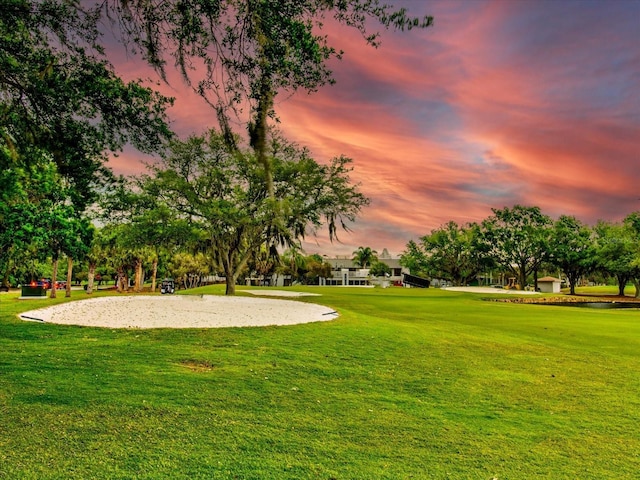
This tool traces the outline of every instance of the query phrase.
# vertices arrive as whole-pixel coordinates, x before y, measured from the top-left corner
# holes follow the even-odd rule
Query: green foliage
[[[166,122],[165,110],[172,102],[138,82],[124,83],[103,56],[98,33],[99,9],[82,8],[78,2],[58,0],[12,0],[4,3],[0,11],[0,190],[0,270],[6,280],[26,250],[40,258],[50,255],[55,259],[62,253],[78,258],[86,253],[84,246],[89,243],[88,221],[82,217],[83,212],[96,199],[97,189],[104,186],[111,176],[104,163],[109,153],[119,151],[128,143],[145,152],[157,152],[171,135]]]
[[[172,256],[168,265],[168,270],[178,283],[185,288],[193,288],[200,285],[201,277],[211,274],[211,259],[202,253],[192,254],[185,252],[177,252]]]
[[[291,244],[280,256],[280,260],[278,270],[280,274],[292,276],[291,277],[293,281],[297,280],[299,281],[300,277],[299,273],[304,274],[306,267],[306,258],[298,244]]]
[[[592,230],[574,217],[562,215],[554,224],[551,240],[549,244],[549,255],[551,263],[561,268],[569,281],[571,295],[575,294],[575,290],[578,280],[584,275],[595,269],[597,260]]]
[[[353,256],[352,260],[354,264],[363,268],[367,268],[369,266],[374,262],[378,260],[377,251],[371,249],[371,247],[366,247],[360,246],[357,250],[353,252]]]
[[[407,243],[405,251],[400,255],[400,263],[403,267],[408,268],[413,275],[424,277],[430,277],[431,275],[428,262],[423,250],[420,247],[414,240],[411,240]]]
[[[11,274],[16,271],[18,264],[32,259],[43,260],[49,256],[56,259],[62,254],[81,259],[86,253],[91,234],[89,223],[67,200],[69,189],[59,174],[56,165],[45,157],[37,159],[39,164],[5,170],[0,181],[8,189],[1,191],[2,201],[0,205],[0,269],[6,282]]]
[[[140,330],[85,328],[19,321],[15,313],[65,299],[22,301],[0,294],[0,443],[0,471],[8,478],[98,478],[284,479],[517,478],[636,478],[640,445],[638,372],[640,368],[640,325],[635,312],[593,310],[487,302],[472,294],[449,293],[438,289],[372,289],[315,287],[297,290],[323,294],[306,300],[333,306],[342,315],[335,321],[284,327],[170,330]],[[220,287],[207,287],[195,293],[222,293]]]
[[[360,210],[368,201],[349,180],[350,160],[344,157],[335,158],[329,165],[320,165],[311,158],[307,151],[276,137],[272,140],[270,161],[273,166],[273,196],[265,182],[264,171],[249,152],[228,151],[223,136],[211,131],[207,137],[191,137],[187,140],[173,142],[170,155],[166,159],[164,165],[153,168],[153,176],[143,179],[142,185],[146,193],[207,234],[207,247],[227,279],[227,292],[233,294],[238,276],[263,247],[275,258],[278,247],[294,245],[307,234],[327,223],[331,239],[335,238],[338,228],[355,219]]]
[[[413,267],[416,275],[428,276],[449,281],[456,285],[464,285],[472,280],[488,266],[487,258],[482,255],[482,250],[477,248],[478,230],[477,225],[458,226],[456,222],[451,221],[438,229],[432,230],[431,234],[421,237],[419,245],[411,241],[406,250],[402,255],[401,261],[404,266]]]
[[[138,278],[140,277],[143,267],[152,269],[152,284],[158,269],[164,271],[168,260],[181,250],[187,252],[197,250],[202,244],[204,234],[187,219],[181,217],[165,203],[157,199],[154,192],[147,192],[144,188],[146,177],[136,179],[119,178],[113,188],[102,197],[100,217],[105,224],[118,228],[117,245],[133,254],[136,258]]]
[[[127,142],[146,152],[156,152],[170,135],[164,111],[171,101],[136,82],[124,83],[114,72],[110,64],[101,56],[97,43],[97,18],[94,12],[81,10],[73,3],[53,0],[46,2],[14,0],[0,14],[0,109],[0,145],[7,154],[1,166],[33,165],[33,152],[42,152],[55,162],[59,172],[71,185],[71,199],[81,211],[93,198],[93,190],[109,172],[103,167],[107,152],[119,151]]]
[[[375,260],[371,265],[370,274],[374,276],[381,276],[390,275],[392,271],[390,267],[386,264],[380,261]]]
[[[319,285],[319,278],[329,278],[332,274],[332,267],[320,254],[314,254],[305,256],[298,245],[292,245],[282,253],[279,259],[279,265],[277,269],[278,274],[290,276],[292,284],[313,285]]]
[[[536,207],[525,207],[518,205],[511,208],[493,209],[494,215],[484,220],[480,226],[473,224],[459,228],[455,222],[451,222],[421,239],[420,245],[412,240],[407,245],[400,262],[415,275],[442,278],[457,284],[471,280],[479,273],[496,265],[517,277],[520,287],[526,283],[528,276],[544,266],[560,268],[566,276],[570,286],[570,293],[574,294],[579,280],[590,276],[604,282],[611,277],[615,278],[619,287],[619,295],[623,295],[625,285],[631,280],[636,288],[636,296],[640,298],[640,212],[629,214],[622,223],[616,224],[601,221],[593,229],[572,216],[561,215],[554,223]]]
[[[539,207],[529,207],[517,205],[511,208],[492,209],[493,215],[482,222],[479,232],[478,247],[490,258],[494,260],[504,269],[511,272],[517,277],[520,288],[524,288],[529,274],[536,272],[540,265],[547,257],[552,221],[548,216],[542,213]]]
[[[305,266],[306,271],[304,277],[304,283],[308,285],[319,285],[319,278],[329,278],[332,274],[332,266],[319,255],[311,255],[306,257]]]
[[[329,42],[329,35],[324,33],[324,22],[331,16],[337,24],[358,29],[370,45],[378,46],[378,33],[369,34],[369,20],[376,20],[385,27],[400,29],[425,28],[432,25],[433,17],[410,18],[404,8],[396,9],[377,0],[347,0],[338,2],[321,0],[280,0],[276,2],[259,0],[187,0],[158,2],[151,7],[145,0],[115,0],[104,5],[117,17],[125,38],[138,45],[146,59],[166,78],[166,62],[170,57],[188,84],[214,108],[226,146],[237,151],[237,140],[230,127],[230,116],[233,111],[239,117],[240,109],[250,104],[249,120],[246,125],[256,161],[262,166],[269,195],[273,197],[273,174],[268,153],[268,120],[275,117],[274,100],[279,91],[288,94],[300,89],[311,92],[334,80],[327,61],[343,54]]]
[[[623,295],[624,289],[628,281],[640,282],[640,267],[637,262],[639,247],[639,236],[635,227],[635,214],[631,214],[623,224],[612,224],[600,222],[595,226],[596,238],[596,248],[597,260],[600,268],[617,279],[619,288],[619,295]],[[637,288],[636,295],[640,295],[640,288]]]

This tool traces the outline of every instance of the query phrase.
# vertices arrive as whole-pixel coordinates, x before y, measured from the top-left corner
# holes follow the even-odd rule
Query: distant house
[[[543,293],[561,293],[561,286],[562,280],[551,276],[546,276],[548,277],[538,278],[538,289]]]
[[[378,261],[387,265],[392,270],[388,277],[377,279],[372,279],[369,274],[370,270],[367,268],[362,268],[354,264],[351,256],[324,257],[324,260],[332,266],[332,276],[324,280],[326,285],[357,286],[366,286],[375,284],[394,285],[402,285],[402,277],[403,273],[409,273],[409,270],[401,266],[399,258],[392,258],[386,248],[378,257]]]
[[[372,286],[376,285],[385,286],[389,286],[393,285],[402,286],[403,274],[410,273],[408,268],[400,266],[400,258],[392,258],[385,248],[382,253],[378,257],[378,261],[387,265],[390,269],[391,273],[382,277],[371,277],[369,268],[364,268],[354,263],[351,256],[339,256],[331,257],[326,255],[322,255],[324,262],[331,264],[331,276],[319,279],[319,285],[334,286]],[[247,285],[257,285],[290,286],[292,282],[290,275],[276,275],[269,281],[260,283],[261,279],[247,279]]]

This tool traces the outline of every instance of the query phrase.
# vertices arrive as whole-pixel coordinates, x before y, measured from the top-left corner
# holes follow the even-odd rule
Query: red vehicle
[[[32,281],[29,286],[36,287],[42,287],[46,289],[50,289],[52,283],[50,279],[46,278],[42,278],[42,279],[36,281]],[[66,281],[57,281],[56,280],[55,285],[56,290],[66,289]]]
[[[42,278],[42,279],[36,281],[32,281],[29,286],[36,287],[42,287],[46,289],[50,289],[51,287],[51,280],[46,278]]]

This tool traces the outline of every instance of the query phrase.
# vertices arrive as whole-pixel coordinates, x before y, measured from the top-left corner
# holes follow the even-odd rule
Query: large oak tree
[[[570,295],[575,295],[575,291],[578,280],[586,274],[594,270],[596,265],[596,254],[593,230],[573,216],[562,215],[553,225],[551,240],[549,244],[549,255],[551,263],[561,268],[569,281]]]
[[[518,280],[519,289],[523,289],[530,274],[536,275],[539,267],[548,257],[548,247],[551,234],[552,220],[546,215],[542,213],[539,207],[530,207],[518,205],[501,209],[492,209],[493,215],[483,221],[479,232],[480,236],[478,246],[487,256],[493,259],[507,271],[511,272]]]
[[[296,245],[300,239],[323,225],[328,225],[330,238],[335,238],[339,228],[355,218],[368,201],[350,181],[350,160],[342,156],[334,159],[327,165],[321,165],[311,158],[308,151],[275,137],[270,139],[268,152],[273,169],[273,197],[266,186],[263,171],[249,150],[230,152],[226,147],[223,135],[212,131],[205,137],[193,136],[186,140],[173,142],[171,152],[162,165],[153,167],[153,174],[143,179],[142,186],[150,194],[208,233],[211,252],[226,277],[226,294],[234,294],[237,277],[254,255],[264,247],[275,256],[279,246]]]
[[[420,274],[449,281],[456,285],[464,285],[473,280],[482,270],[487,265],[480,249],[476,248],[476,238],[478,234],[477,224],[459,226],[455,221],[451,221],[437,229],[432,230],[430,234],[421,237],[419,243],[412,241],[407,244],[407,249],[401,256],[402,265],[409,267],[416,275]]]

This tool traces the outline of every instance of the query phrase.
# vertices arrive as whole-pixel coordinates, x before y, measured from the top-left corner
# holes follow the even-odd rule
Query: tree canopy
[[[378,260],[377,252],[369,247],[360,246],[357,250],[353,252],[353,256],[352,261],[357,265],[363,268],[366,268],[372,264],[373,262]]]
[[[449,281],[456,285],[465,285],[479,274],[486,265],[480,249],[476,248],[475,244],[478,233],[477,225],[459,226],[455,221],[451,221],[439,228],[431,231],[431,234],[421,237],[420,243],[412,242],[407,246],[407,250],[402,254],[401,260],[403,265],[414,268],[415,274],[434,277]]]
[[[170,136],[165,111],[171,100],[142,85],[140,81],[126,83],[119,78],[97,44],[97,15],[82,10],[73,2],[56,1],[12,0],[0,12],[0,166],[16,168],[34,163],[44,156],[55,162],[59,173],[73,186],[71,199],[81,210],[92,200],[95,187],[100,184],[100,177],[106,173],[104,166],[108,154],[119,151],[126,143],[146,152],[156,152]]]
[[[452,221],[415,241],[409,240],[399,262],[416,275],[447,280],[455,284],[474,282],[480,273],[496,268],[517,278],[517,286],[523,289],[533,274],[534,285],[538,269],[564,274],[569,284],[570,294],[574,294],[579,281],[602,276],[616,279],[621,297],[628,281],[632,281],[636,288],[636,296],[640,297],[640,212],[634,212],[618,223],[600,221],[593,228],[572,216],[562,215],[554,222],[537,207],[516,206],[492,210],[493,214],[479,224],[470,224],[462,228]]]
[[[30,243],[37,242],[40,250],[57,239],[46,239],[37,232],[51,233],[51,212],[55,212],[59,222],[84,223],[83,212],[96,198],[97,191],[112,177],[106,163],[110,153],[119,152],[127,143],[145,152],[158,151],[171,136],[165,112],[171,101],[136,81],[127,83],[120,79],[103,55],[98,40],[99,12],[81,8],[78,2],[59,0],[8,0],[0,10],[0,187],[3,204],[0,208],[0,266],[6,283],[11,266]],[[60,231],[57,235],[62,242],[65,233]]]
[[[295,245],[298,241],[324,224],[328,225],[329,235],[333,239],[341,226],[346,228],[368,201],[350,181],[349,177],[351,160],[345,157],[334,158],[329,165],[321,165],[309,156],[309,152],[276,136],[271,139],[269,151],[274,168],[274,199],[270,195],[264,181],[264,173],[249,151],[244,150],[241,155],[226,148],[222,134],[211,131],[205,137],[192,136],[185,141],[173,141],[170,153],[162,165],[153,167],[152,174],[144,178],[141,185],[152,196],[207,233],[210,251],[225,274],[228,294],[234,294],[237,276],[263,245],[272,256],[277,256],[277,247]]]
[[[273,197],[272,173],[268,153],[268,120],[275,116],[274,99],[279,92],[290,94],[300,89],[312,92],[324,84],[333,82],[332,72],[328,65],[330,58],[341,58],[343,52],[332,44],[326,23],[358,29],[368,44],[379,45],[379,33],[369,31],[373,20],[385,28],[408,29],[430,27],[433,23],[433,16],[411,17],[404,8],[395,8],[378,0],[175,0],[151,3],[146,0],[107,0],[102,2],[107,13],[116,21],[126,40],[139,49],[147,60],[165,79],[167,65],[171,59],[188,84],[214,108],[227,148],[236,149],[237,144],[230,126],[230,115],[248,107],[247,133],[257,161],[264,167],[268,190]]]
[[[640,265],[638,261],[638,241],[640,237],[634,227],[634,219],[639,213],[630,215],[625,222],[618,224],[612,224],[600,221],[595,228],[596,239],[595,244],[598,265],[604,271],[618,279],[619,295],[623,295],[625,286],[628,281],[636,282],[636,295],[640,295],[640,286],[638,282],[640,278]]]
[[[551,218],[542,213],[539,207],[531,207],[516,205],[511,208],[492,209],[493,214],[481,223],[479,245],[488,257],[493,259],[506,270],[511,272],[518,280],[518,284],[522,289],[526,284],[528,275],[536,272],[541,263],[546,259],[550,234]]]
[[[570,287],[570,294],[574,295],[578,280],[584,275],[594,270],[596,266],[596,256],[595,247],[592,236],[592,230],[574,217],[563,215],[554,223],[549,247],[549,256],[551,262],[561,268],[567,277]]]

